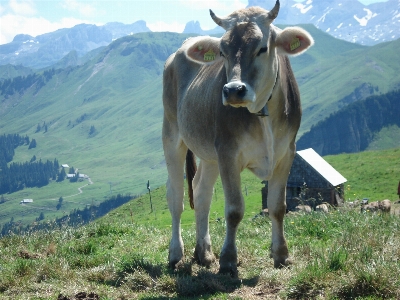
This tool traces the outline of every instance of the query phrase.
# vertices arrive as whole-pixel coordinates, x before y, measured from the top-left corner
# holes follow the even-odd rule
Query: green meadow
[[[269,255],[271,224],[268,216],[260,216],[261,202],[260,182],[249,172],[244,172],[242,178],[243,191],[246,203],[246,212],[238,232],[239,276],[235,278],[219,273],[217,260],[208,270],[191,261],[195,244],[194,214],[185,198],[185,210],[182,216],[182,227],[186,261],[182,268],[174,271],[167,267],[171,219],[165,199],[165,185],[151,191],[152,211],[150,204],[150,194],[146,194],[125,204],[90,224],[75,228],[64,226],[54,229],[7,236],[0,239],[0,299],[55,299],[61,295],[70,298],[84,293],[98,296],[102,299],[398,299],[400,295],[400,238],[397,233],[400,229],[400,219],[397,214],[361,213],[359,208],[352,209],[347,206],[331,210],[328,214],[314,212],[310,214],[290,214],[285,217],[285,230],[291,256],[295,262],[290,268],[274,269]],[[209,220],[214,253],[217,257],[222,246],[225,232],[224,203],[220,181],[218,181],[214,192]],[[388,167],[390,160],[399,158],[399,149],[367,153]],[[347,163],[346,168],[354,169],[359,162],[358,157],[364,153],[347,160],[348,154],[326,158],[333,164]],[[385,193],[385,186],[371,184],[376,193],[392,200],[397,199],[395,193]],[[357,178],[348,177],[352,192],[361,181]],[[367,167],[360,166],[359,171],[364,172]],[[400,205],[394,204],[393,209],[399,210]],[[349,173],[339,169],[346,177]],[[394,169],[397,178],[400,170]]]

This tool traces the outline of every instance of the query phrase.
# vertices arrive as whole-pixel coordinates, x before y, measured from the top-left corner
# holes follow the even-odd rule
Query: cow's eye
[[[220,55],[221,57],[225,57],[225,55],[221,52],[223,51],[220,51]]]
[[[264,47],[260,49],[257,55],[258,56],[263,53],[266,52],[267,52],[268,48],[269,47]]]

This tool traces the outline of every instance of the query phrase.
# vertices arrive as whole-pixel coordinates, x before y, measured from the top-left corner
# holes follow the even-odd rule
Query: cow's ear
[[[283,30],[278,32],[275,41],[276,47],[277,45],[278,50],[287,55],[298,55],[304,52],[311,46],[314,44],[314,40],[308,32],[303,29],[299,27],[288,27]]]
[[[191,60],[203,64],[212,64],[217,61],[221,59],[219,47],[219,39],[208,37],[202,37],[202,38],[194,40],[191,45],[189,45],[185,52],[187,57]]]

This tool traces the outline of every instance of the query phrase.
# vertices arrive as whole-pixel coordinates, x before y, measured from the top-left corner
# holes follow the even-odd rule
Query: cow
[[[244,213],[244,199],[242,194],[240,172],[247,168],[260,178],[269,182],[268,207],[272,225],[271,256],[277,269],[291,263],[284,234],[283,219],[286,211],[285,194],[286,183],[295,153],[295,138],[300,125],[301,109],[299,90],[287,56],[301,54],[314,43],[310,33],[298,27],[289,27],[282,30],[271,24],[278,14],[280,5],[278,0],[272,10],[268,11],[256,6],[238,10],[223,18],[217,16],[210,10],[211,18],[226,31],[221,38],[209,37],[194,37],[185,41],[180,48],[166,60],[163,76],[163,99],[164,113],[162,131],[163,147],[168,174],[166,196],[172,219],[172,236],[169,247],[169,264],[173,269],[184,263],[184,244],[182,239],[180,221],[184,206],[184,166],[186,160],[186,176],[188,183],[190,206],[195,210],[196,230],[196,244],[193,258],[201,265],[209,267],[215,259],[212,249],[209,231],[209,213],[213,190],[217,177],[221,177],[225,199],[226,236],[219,258],[219,272],[237,275],[237,258],[236,234]],[[196,156],[199,160],[198,170],[196,164]]]

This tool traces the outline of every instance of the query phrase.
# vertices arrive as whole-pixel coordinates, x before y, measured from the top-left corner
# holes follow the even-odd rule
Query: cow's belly
[[[198,157],[203,160],[210,161],[217,161],[218,159],[217,154],[215,150],[213,138],[207,134],[203,132],[191,132],[185,129],[181,130],[181,139],[192,152]]]
[[[262,180],[269,180],[272,176],[272,174],[276,164],[276,157],[275,157],[272,145],[267,145],[263,144],[261,145],[255,146],[252,150],[247,153],[245,151],[243,154],[245,165],[242,167],[248,169],[253,172],[256,176]]]

